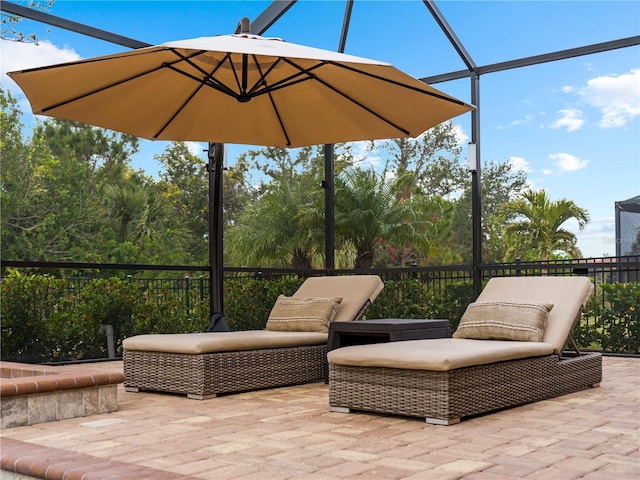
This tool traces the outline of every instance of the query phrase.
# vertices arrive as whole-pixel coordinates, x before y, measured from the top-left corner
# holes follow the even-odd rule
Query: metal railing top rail
[[[575,269],[575,274],[585,274],[602,271],[627,271],[640,270],[640,255],[632,256],[540,261],[520,261],[504,263],[485,264],[478,266],[485,276],[490,272],[520,270],[537,271],[556,269]],[[367,269],[334,269],[330,270],[324,269],[263,268],[255,267],[222,267],[225,273],[237,276],[268,276],[291,275],[311,276],[320,275],[375,274],[384,275],[408,274],[436,272],[450,272],[457,273],[461,276],[471,275],[474,267],[468,263],[457,265],[392,267],[383,267]],[[98,263],[0,260],[0,269],[17,268],[96,270],[120,270],[132,272],[150,271],[210,272],[210,267],[193,265],[163,265]]]
[[[211,267],[203,266],[169,265],[133,264],[97,263],[70,262],[32,261],[22,261],[0,260],[0,268],[40,268],[61,269],[114,270],[141,270],[184,271],[209,271]]]

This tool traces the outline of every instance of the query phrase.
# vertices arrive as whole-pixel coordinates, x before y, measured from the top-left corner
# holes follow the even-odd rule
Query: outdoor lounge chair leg
[[[187,394],[187,398],[189,399],[200,400],[204,400],[212,398],[214,398],[218,395],[214,393],[212,394],[203,395],[195,394]]]
[[[140,391],[139,388],[135,387],[129,387],[125,386],[125,391],[127,392],[134,393],[138,393]]]
[[[427,417],[426,419],[426,423],[437,425],[451,425],[455,424],[460,423],[461,419],[459,418],[442,419],[436,418],[431,418]]]
[[[344,413],[346,414],[351,413],[351,409],[347,407],[337,407],[331,406],[330,409],[331,412],[340,413]]]

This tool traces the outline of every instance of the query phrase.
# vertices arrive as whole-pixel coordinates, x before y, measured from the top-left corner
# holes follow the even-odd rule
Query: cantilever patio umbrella
[[[443,93],[404,73],[387,63],[299,45],[250,34],[247,20],[243,18],[243,33],[171,42],[122,53],[8,73],[27,95],[34,113],[86,123],[154,140],[195,141],[288,147],[366,140],[417,136],[433,126],[475,108]],[[221,276],[212,271],[212,282],[221,285]]]

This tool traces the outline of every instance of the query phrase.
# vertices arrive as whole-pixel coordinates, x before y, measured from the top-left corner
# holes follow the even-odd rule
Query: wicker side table
[[[443,338],[451,336],[449,320],[435,319],[375,319],[371,320],[342,322],[331,322],[329,328],[327,351],[346,346],[411,340]],[[324,381],[328,384],[328,377]]]

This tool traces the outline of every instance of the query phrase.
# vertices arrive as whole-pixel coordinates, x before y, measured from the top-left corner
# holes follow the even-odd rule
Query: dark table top
[[[341,322],[330,322],[330,331],[380,331],[385,330],[439,328],[445,326],[449,327],[449,321],[441,319],[404,319],[391,318],[387,319],[377,319],[357,321]]]

